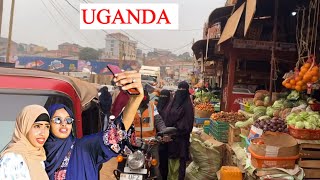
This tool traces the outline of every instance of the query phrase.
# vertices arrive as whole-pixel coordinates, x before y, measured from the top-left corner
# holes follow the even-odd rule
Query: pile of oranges
[[[282,82],[282,85],[286,87],[288,89],[293,89],[298,91],[299,92],[307,89],[307,83],[316,83],[319,79],[320,75],[319,72],[319,68],[317,64],[315,63],[315,59],[314,57],[310,57],[300,68],[300,72],[299,69],[297,69],[295,71],[295,75],[286,79]]]

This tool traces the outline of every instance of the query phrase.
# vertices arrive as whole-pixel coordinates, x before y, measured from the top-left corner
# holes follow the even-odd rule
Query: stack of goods
[[[320,138],[320,114],[317,112],[309,111],[311,112],[301,111],[303,112],[296,111],[289,114],[286,118],[286,120],[289,126],[289,131],[292,136],[298,139],[313,140],[319,140]]]
[[[216,139],[221,142],[228,142],[228,136],[229,124],[234,124],[238,121],[242,121],[246,120],[246,117],[243,115],[239,113],[235,112],[224,112],[222,111],[218,113],[213,113],[211,117],[211,133],[214,137]]]
[[[282,119],[277,117],[274,117],[271,119],[267,117],[268,118],[264,119],[261,118],[256,121],[255,120],[254,126],[258,128],[263,129],[264,132],[268,131],[275,132],[283,132],[287,133],[288,131],[286,122]]]
[[[299,157],[299,151],[297,141],[293,137],[286,133],[272,132],[265,132],[260,138],[256,138],[252,140],[250,145],[248,149],[251,154],[251,164],[256,168],[274,168],[274,167],[278,168],[293,169],[295,166],[295,162]]]
[[[286,87],[287,89],[291,89],[295,90],[299,92],[307,89],[307,84],[310,83],[312,84],[313,83],[317,82],[319,79],[319,70],[318,66],[315,62],[315,58],[316,57],[312,56],[300,67],[300,71],[299,72],[299,68],[295,68],[295,72],[285,79],[282,83],[282,85]]]
[[[195,106],[195,116],[198,118],[209,118],[214,112],[214,106],[211,104],[207,102],[203,102],[205,103],[200,103]]]

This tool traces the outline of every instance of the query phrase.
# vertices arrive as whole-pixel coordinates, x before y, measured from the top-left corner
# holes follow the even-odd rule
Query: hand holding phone
[[[116,77],[116,73],[117,74],[123,73],[119,67],[115,65],[107,65],[107,67],[113,75],[115,77]],[[127,93],[131,95],[139,95],[140,93],[137,88],[132,88],[125,91],[127,92]],[[128,84],[124,84],[127,85],[132,83],[126,83]]]

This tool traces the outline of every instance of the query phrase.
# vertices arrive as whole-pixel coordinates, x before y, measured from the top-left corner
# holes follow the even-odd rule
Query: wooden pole
[[[277,36],[277,32],[278,14],[278,0],[274,0],[274,18],[273,35],[273,42],[271,58],[271,68],[270,73],[269,90],[269,104],[271,104],[272,100],[273,83],[274,75],[275,72],[274,71],[275,63],[276,59],[275,55]]]
[[[11,49],[11,45],[12,33],[12,28],[13,22],[14,10],[15,0],[12,0],[11,8],[10,19],[9,30],[8,43],[6,57],[6,62],[9,62],[10,53]]]
[[[3,0],[0,0],[0,38],[1,36],[2,22],[3,8]]]

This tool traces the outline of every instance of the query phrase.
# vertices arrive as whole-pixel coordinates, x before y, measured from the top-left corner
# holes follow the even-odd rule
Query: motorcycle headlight
[[[144,154],[140,151],[135,151],[135,152],[131,154],[128,156],[128,160],[127,162],[129,167],[134,170],[138,169],[143,167],[145,160]]]

